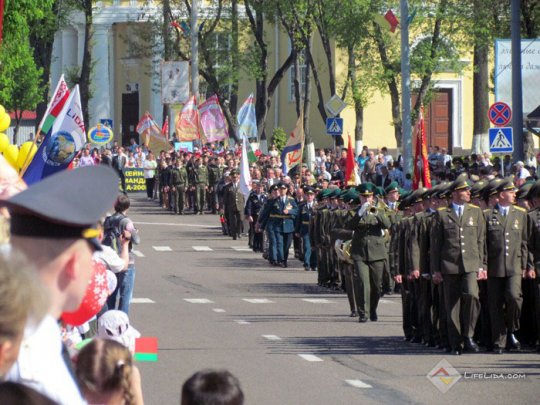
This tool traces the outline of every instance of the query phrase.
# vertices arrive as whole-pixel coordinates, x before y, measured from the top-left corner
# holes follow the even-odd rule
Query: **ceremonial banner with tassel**
[[[422,187],[431,188],[430,172],[428,160],[427,143],[425,131],[424,114],[424,107],[421,105],[419,117],[416,129],[416,146],[414,160],[414,166],[413,189],[417,189],[421,186]]]

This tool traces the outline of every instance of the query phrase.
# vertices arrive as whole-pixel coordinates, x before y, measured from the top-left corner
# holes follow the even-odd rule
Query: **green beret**
[[[385,196],[385,192],[383,188],[379,186],[377,186],[376,188],[375,186],[374,194],[375,196],[379,196],[383,197]]]

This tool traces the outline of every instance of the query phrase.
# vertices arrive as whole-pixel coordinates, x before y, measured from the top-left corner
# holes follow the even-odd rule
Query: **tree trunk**
[[[231,55],[233,71],[234,72],[229,101],[230,109],[232,114],[237,115],[238,99],[239,79],[238,72],[240,72],[239,53],[239,37],[238,14],[238,0],[232,0],[231,5],[231,18],[232,22],[231,31]]]
[[[303,122],[305,139],[304,137],[304,143],[307,144],[311,143],[312,141],[309,129],[310,110],[312,89],[311,82],[311,70],[308,63],[306,66],[306,74],[304,90],[304,98],[303,107],[304,117]],[[312,42],[310,40],[309,45],[311,49]],[[311,52],[308,53],[311,55]]]
[[[389,89],[391,100],[392,121],[393,123],[396,142],[398,149],[402,147],[403,140],[402,129],[401,108],[400,95],[395,75],[400,73],[396,71],[394,75],[387,74],[387,84]],[[386,72],[394,72],[394,68],[388,57],[386,46],[384,42],[380,28],[376,23],[374,23],[375,31],[375,38],[378,48],[381,61]],[[411,125],[411,123],[407,123],[407,125]]]
[[[92,61],[91,56],[92,26],[93,22],[92,13],[92,0],[84,0],[85,26],[85,30],[84,47],[83,58],[80,76],[78,84],[79,86],[84,122],[89,126],[89,115],[88,106],[90,98],[90,81]]]
[[[356,59],[353,45],[348,46],[348,72],[350,80],[351,90],[353,97],[356,123],[355,124],[354,137],[355,141],[359,142],[363,142],[363,105],[359,93],[357,78]]]
[[[474,50],[473,63],[474,67],[473,72],[473,140],[472,149],[473,153],[482,153],[489,150],[489,140],[488,136],[489,122],[488,118],[489,98],[489,77],[488,56],[489,50],[487,46],[481,45],[475,45]]]

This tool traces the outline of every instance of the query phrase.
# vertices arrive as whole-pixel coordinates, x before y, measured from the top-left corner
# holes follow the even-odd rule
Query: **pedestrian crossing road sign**
[[[502,127],[498,128],[489,128],[489,134],[490,152],[495,153],[500,153],[513,152],[513,138],[512,127]]]
[[[326,128],[327,134],[333,136],[337,136],[342,135],[343,131],[343,118],[339,118],[335,117],[333,118],[327,118],[326,121]]]

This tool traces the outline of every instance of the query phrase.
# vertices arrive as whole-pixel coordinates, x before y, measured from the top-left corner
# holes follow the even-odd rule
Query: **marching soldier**
[[[208,168],[202,164],[200,157],[197,157],[192,172],[191,184],[191,188],[194,192],[195,196],[194,213],[196,214],[203,215],[204,206],[205,200],[205,195],[208,188]]]
[[[271,266],[275,266],[278,265],[278,258],[276,234],[274,231],[274,218],[270,217],[271,208],[273,207],[279,195],[277,184],[269,186],[269,196],[261,211],[260,212],[257,225],[255,230],[265,231],[267,236],[268,244],[267,258]]]
[[[229,230],[230,234],[234,240],[240,239],[242,230],[242,215],[244,212],[245,202],[245,198],[240,189],[239,174],[237,170],[233,169],[230,173],[231,183],[226,186],[223,191],[224,210],[229,226]]]
[[[492,329],[493,349],[494,353],[501,354],[506,346],[510,349],[520,349],[520,342],[514,337],[514,332],[519,329],[519,322],[523,300],[522,296],[521,279],[527,274],[527,214],[525,210],[514,205],[516,191],[513,182],[507,179],[502,181],[496,190],[498,197],[498,204],[493,208],[484,212],[487,226],[486,235],[486,256],[484,264],[488,274],[488,286],[489,308]]]
[[[466,179],[458,177],[451,186],[452,202],[448,207],[439,208],[435,215],[432,233],[431,264],[434,283],[443,283],[447,314],[448,336],[452,354],[460,355],[464,351],[478,352],[479,348],[472,338],[480,309],[477,279],[484,279],[488,276],[483,266],[484,261],[485,225],[483,214],[479,207],[469,203],[470,199],[470,187]]]
[[[392,258],[396,253],[392,245],[392,233],[395,229],[397,224],[401,219],[401,215],[398,210],[398,203],[400,196],[399,186],[397,182],[393,180],[385,189],[384,209],[386,214],[391,222],[391,226],[389,230],[389,236],[390,238],[387,242],[389,257],[388,262],[385,266],[383,274],[383,293],[389,295],[393,293],[395,289],[395,282],[391,274],[390,267],[390,262],[396,259]]]
[[[247,201],[244,213],[249,224],[249,234],[250,246],[254,252],[263,252],[263,233],[259,231],[258,233],[255,225],[257,224],[260,212],[268,197],[263,192],[263,185],[257,180],[253,180],[253,189],[250,194]]]
[[[358,286],[358,295],[357,304],[359,308],[359,322],[367,322],[369,314],[371,321],[378,321],[377,308],[381,291],[382,275],[387,254],[386,244],[383,231],[391,226],[390,221],[383,211],[375,208],[373,194],[375,186],[371,183],[365,183],[358,186],[362,206],[356,215],[346,223],[345,227],[352,235],[351,256],[354,261],[355,271],[355,286]]]
[[[170,185],[173,196],[173,204],[176,214],[183,215],[184,205],[185,201],[184,199],[186,187],[188,183],[188,177],[187,170],[183,167],[181,159],[177,159],[175,163],[175,167],[171,170],[170,175]]]
[[[313,241],[317,251],[318,285],[321,286],[326,285],[330,279],[330,271],[327,260],[328,252],[326,246],[330,243],[327,240],[327,236],[323,234],[323,229],[325,229],[329,214],[328,205],[328,197],[333,191],[329,189],[325,189],[320,191],[317,197],[318,203],[313,218],[313,226],[310,226],[311,240]]]
[[[295,231],[302,239],[303,245],[303,262],[305,271],[316,271],[317,267],[317,258],[316,253],[312,248],[309,229],[311,221],[313,216],[314,208],[315,192],[313,188],[307,187],[305,190],[305,195],[306,201],[302,203],[298,206],[298,214],[296,218]]]
[[[298,208],[295,199],[287,195],[288,187],[285,183],[278,184],[279,196],[270,207],[269,217],[273,219],[273,228],[276,238],[277,260],[281,267],[287,268],[288,266],[287,260],[288,260],[289,251],[292,241],[292,234],[294,231],[294,221],[298,211]]]
[[[533,291],[534,301],[533,309],[536,315],[536,334],[537,352],[540,352],[540,181],[536,181],[528,192],[528,198],[532,208],[528,215],[528,261],[526,277],[534,282],[534,287],[535,291]]]
[[[207,199],[208,205],[211,210],[212,214],[216,214],[216,191],[218,183],[222,176],[222,172],[218,165],[218,157],[212,157],[208,166],[208,188]]]

